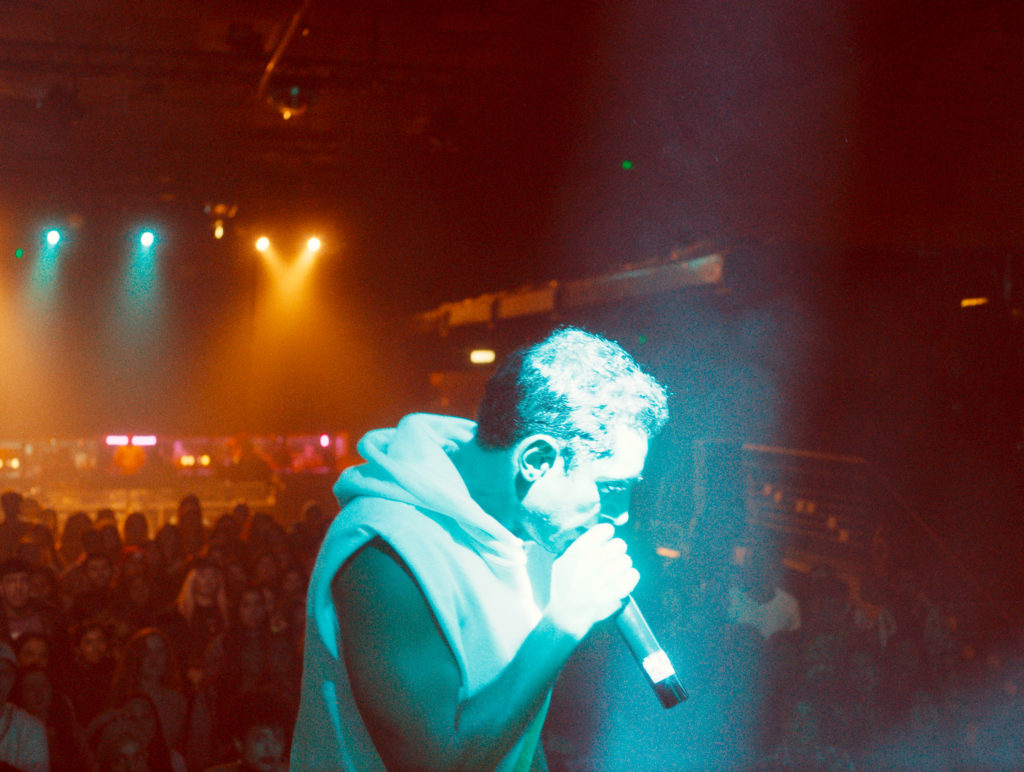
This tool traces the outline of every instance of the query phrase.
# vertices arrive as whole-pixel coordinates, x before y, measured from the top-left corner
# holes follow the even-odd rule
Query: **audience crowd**
[[[300,519],[287,529],[269,515],[240,504],[209,523],[196,495],[183,496],[173,519],[154,530],[142,513],[129,513],[120,524],[112,510],[71,513],[58,527],[56,514],[11,489],[0,495],[4,516],[0,534],[0,770],[125,770],[140,771],[235,770],[277,772],[286,769],[287,743],[297,707],[304,629],[306,581],[329,521],[317,503],[307,504]]]
[[[305,620],[306,582],[330,520],[318,504],[310,503],[289,528],[243,504],[209,519],[196,495],[183,496],[172,520],[154,529],[143,513],[129,513],[120,523],[112,510],[71,513],[64,520],[13,490],[0,495],[5,520],[0,525],[0,770],[83,770],[280,772],[287,768],[288,741],[297,705]],[[683,622],[662,641],[684,661],[691,698],[679,719],[680,734],[696,740],[664,766],[635,760],[645,769],[724,768],[767,770],[945,769],[1020,769],[1024,752],[1014,721],[1024,708],[1024,663],[1014,656],[1016,642],[977,623],[995,612],[963,605],[968,593],[953,573],[926,575],[902,565],[851,576],[826,563],[794,567],[764,534],[713,565],[682,567],[684,560],[663,562],[661,617]],[[608,738],[585,738],[583,702],[573,702],[567,719],[554,713],[546,734],[552,770],[610,768],[591,754]],[[587,674],[578,679],[589,692],[599,688]]]
[[[1020,660],[1017,626],[962,573],[935,562],[922,566],[900,565],[897,560],[856,572],[829,563],[786,565],[782,549],[762,549],[773,541],[764,533],[720,572],[695,583],[687,627],[677,645],[695,660],[704,684],[722,694],[717,735],[719,757],[735,768],[762,770],[1010,770],[1024,767],[1024,741],[1013,725],[1024,707],[1024,662]]]

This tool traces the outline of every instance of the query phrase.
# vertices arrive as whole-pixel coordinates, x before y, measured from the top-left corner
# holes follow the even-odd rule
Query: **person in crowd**
[[[756,542],[746,548],[738,582],[730,587],[727,614],[732,623],[751,626],[765,641],[780,632],[794,632],[800,628],[801,620],[799,603],[794,596],[781,587],[781,566],[777,548],[770,544]]]
[[[153,585],[140,553],[134,552],[127,557],[116,583],[113,617],[114,634],[117,641],[123,642],[140,629],[157,625],[159,614]]]
[[[301,653],[302,646],[304,641],[305,615],[308,579],[306,575],[296,562],[285,568],[280,582],[279,612],[284,624],[284,629],[291,639],[294,648]]]
[[[0,525],[0,560],[12,557],[16,546],[27,530],[27,523],[22,520],[23,495],[13,490],[5,490],[0,496],[0,507],[4,514],[4,520]]]
[[[29,576],[29,595],[32,602],[58,615],[64,613],[63,600],[61,596],[59,575],[53,567],[45,566],[35,566]]]
[[[153,594],[152,603],[158,608],[162,608],[170,604],[180,588],[180,583],[184,575],[172,578],[168,573],[163,550],[158,540],[154,538],[145,542],[139,549],[145,573],[149,581]]]
[[[100,551],[108,556],[113,567],[117,569],[120,565],[123,553],[123,544],[116,520],[104,522],[102,524],[98,523],[96,527],[99,532],[100,540]]]
[[[48,754],[51,772],[78,772],[87,766],[87,754],[84,738],[84,732],[77,719],[70,701],[55,685],[52,677],[47,669],[38,665],[28,665],[20,668],[17,682],[14,691],[14,703],[41,721],[46,728]]]
[[[57,564],[56,556],[52,533],[46,526],[36,523],[30,523],[15,548],[14,555],[27,561],[34,567],[45,567],[54,568]]]
[[[99,528],[91,526],[81,533],[80,550],[73,561],[64,570],[60,577],[61,585],[61,591],[65,608],[70,608],[79,594],[88,589],[90,585],[85,573],[85,563],[89,555],[104,552],[103,538]]]
[[[75,511],[64,522],[57,554],[61,566],[65,569],[71,566],[78,558],[83,550],[82,538],[84,533],[92,527],[92,520],[85,511]]]
[[[158,618],[158,626],[166,631],[183,661],[190,686],[194,689],[202,679],[202,658],[210,642],[228,626],[229,607],[223,573],[216,564],[201,556],[193,561],[173,607]]]
[[[115,567],[108,552],[104,550],[87,554],[82,564],[84,584],[73,600],[67,613],[72,623],[92,617],[103,616],[109,618],[113,616],[116,598],[112,584],[115,574]]]
[[[667,420],[667,393],[617,343],[567,327],[507,358],[487,383],[476,421],[418,414],[405,417],[396,428],[371,432],[358,445],[366,464],[343,471],[334,491],[343,507],[328,532],[310,584],[302,694],[291,757],[292,769],[436,768],[507,769],[544,768],[540,734],[552,685],[566,661],[592,626],[617,611],[640,578],[614,528],[627,520],[632,486],[641,477],[649,442]]]
[[[322,542],[330,521],[320,503],[310,500],[303,507],[301,519],[293,523],[289,535],[289,541],[294,556],[307,576],[311,572],[319,546]]]
[[[157,707],[149,695],[141,692],[128,693],[96,719],[87,731],[100,769],[121,770],[144,770],[148,772],[188,772],[183,755],[168,744]]]
[[[263,593],[258,587],[249,587],[241,593],[234,606],[231,623],[226,630],[215,638],[208,647],[203,662],[204,682],[210,693],[215,714],[226,717],[225,705],[240,692],[267,689],[295,700],[294,688],[297,683],[298,665],[294,650],[286,634],[272,632]]]
[[[111,700],[113,705],[120,705],[133,693],[140,692],[148,695],[155,705],[168,743],[173,748],[184,747],[188,701],[181,685],[180,673],[175,653],[168,637],[158,628],[147,628],[139,631],[129,639],[124,648],[112,683]]]
[[[40,633],[32,632],[19,637],[14,646],[19,668],[25,668],[34,666],[46,669],[50,667],[51,661],[49,639]]]
[[[8,640],[15,641],[21,636],[30,633],[38,633],[53,641],[60,639],[66,627],[61,619],[53,611],[33,602],[29,593],[29,577],[31,573],[31,566],[21,559],[12,557],[0,562],[0,601],[4,610],[0,618],[0,635]]]
[[[52,507],[44,507],[40,510],[38,523],[46,528],[50,534],[55,546],[55,556],[56,554],[56,537],[59,531],[58,526],[58,518],[57,511]],[[59,562],[57,566],[59,569]]]
[[[86,727],[108,706],[116,665],[110,643],[110,633],[106,621],[101,619],[89,619],[76,624],[72,631],[73,657],[69,664],[65,681],[65,692],[71,701],[80,723]]]
[[[205,772],[286,772],[287,764],[288,734],[294,714],[273,691],[240,692],[227,704],[225,710],[230,738],[235,756],[234,760],[208,768]]]
[[[183,755],[171,746],[167,739],[157,707],[151,697],[145,693],[131,694],[121,702],[120,708],[126,715],[128,720],[138,731],[138,735],[146,747],[149,767],[154,772],[165,770],[172,772],[186,772],[186,766]]]
[[[155,540],[160,550],[163,567],[164,586],[170,598],[175,598],[189,570],[189,562],[185,551],[180,528],[174,524],[166,523],[157,531]]]
[[[243,503],[238,503],[231,510],[217,517],[207,543],[220,545],[231,549],[235,549],[240,546],[242,525],[248,518],[248,507]]]
[[[149,539],[149,525],[148,521],[143,513],[138,511],[133,511],[127,515],[122,525],[122,541],[126,549],[139,547]]]
[[[112,507],[103,507],[97,510],[94,520],[95,527],[101,528],[109,524],[117,525],[117,518],[116,513]]]
[[[781,743],[767,755],[749,767],[754,772],[803,772],[807,770],[827,770],[831,772],[852,772],[855,768],[848,752],[830,742],[823,736],[821,712],[814,700],[799,698],[789,702],[783,723],[784,727]]]
[[[202,509],[199,497],[191,493],[181,498],[177,511],[177,525],[180,530],[184,552],[187,558],[194,558],[200,554],[206,542],[206,536]]]
[[[243,436],[231,438],[229,445],[231,460],[224,473],[227,479],[238,482],[247,482],[251,481],[270,482],[274,476],[272,468],[265,458],[256,452],[255,446],[250,438]]]
[[[266,512],[258,511],[253,513],[243,529],[242,537],[251,558],[267,554],[273,555],[278,565],[278,570],[291,561],[288,537],[282,526]]]
[[[18,673],[18,668],[15,653],[8,644],[0,642],[0,762],[5,762],[21,772],[46,772],[50,769],[46,728],[40,720],[14,704],[11,700]]]
[[[92,772],[150,772],[151,768],[148,761],[144,744],[138,735],[138,730],[132,728],[127,721],[112,719],[108,725],[97,728],[91,739],[93,761]]]

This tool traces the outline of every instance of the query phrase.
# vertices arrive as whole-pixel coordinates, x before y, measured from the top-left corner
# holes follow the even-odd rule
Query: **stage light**
[[[208,454],[204,454],[199,457],[199,462],[201,466],[209,466],[211,463],[211,458]]]
[[[140,243],[143,248],[148,248],[152,246],[155,240],[155,236],[153,232],[147,230],[143,232],[140,236]]]
[[[224,235],[224,226],[222,220],[217,220],[214,225],[214,238],[218,240],[222,239]]]
[[[326,434],[322,434],[320,437],[320,446],[325,449],[329,447],[330,443],[330,437]]]
[[[310,252],[317,252],[321,248],[322,244],[321,240],[315,236],[310,238],[307,242],[307,250]]]
[[[191,467],[195,465],[196,461],[195,457],[191,455],[182,455],[179,460],[179,464],[183,467]]]
[[[18,259],[22,259],[24,255],[24,250],[21,248],[17,248],[15,251],[15,257]]]
[[[142,447],[147,446],[155,446],[157,443],[157,437],[153,435],[134,435],[131,439],[131,445]]]
[[[270,240],[264,236],[259,238],[256,242],[256,249],[261,252],[265,252],[269,249],[270,245]]]
[[[495,350],[487,349],[475,349],[470,352],[470,362],[474,364],[489,364],[494,362],[496,358]]]
[[[125,446],[129,444],[130,438],[126,435],[107,435],[105,439],[106,445],[111,446]]]
[[[46,234],[46,242],[51,246],[55,246],[59,243],[61,239],[61,235],[59,231],[55,229],[50,229]]]
[[[961,308],[977,307],[989,303],[988,298],[984,297],[973,297],[969,298],[963,298],[960,303]]]

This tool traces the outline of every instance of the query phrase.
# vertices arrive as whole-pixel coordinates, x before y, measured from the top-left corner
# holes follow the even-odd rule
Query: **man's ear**
[[[542,476],[550,469],[554,467],[560,452],[560,443],[552,437],[547,435],[534,435],[523,440],[519,446],[516,460],[518,474],[528,483],[533,483]]]

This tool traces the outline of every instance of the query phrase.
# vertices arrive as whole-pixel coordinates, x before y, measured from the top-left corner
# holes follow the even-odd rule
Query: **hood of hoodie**
[[[476,424],[468,419],[420,413],[405,416],[396,427],[371,431],[360,440],[357,450],[366,463],[346,469],[335,484],[334,493],[342,509],[353,498],[367,496],[408,504],[432,516],[452,519],[487,551],[501,554],[518,562],[523,556],[524,542],[483,510],[471,496],[449,455],[475,437]]]

